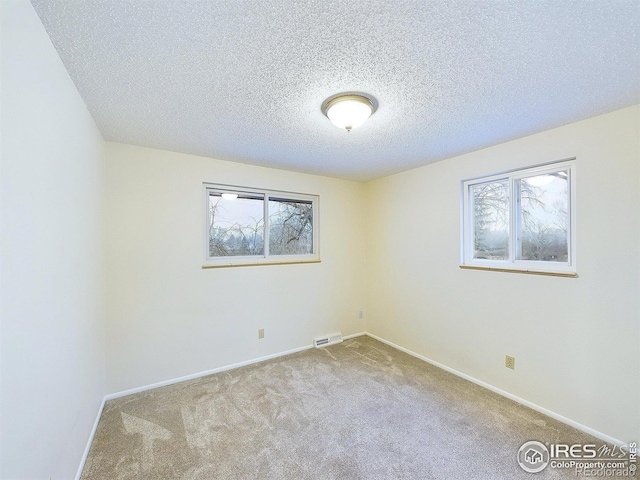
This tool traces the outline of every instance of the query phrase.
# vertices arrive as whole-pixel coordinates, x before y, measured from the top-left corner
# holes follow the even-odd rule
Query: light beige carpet
[[[265,362],[109,401],[106,405],[81,478],[85,480],[126,479],[179,479],[183,480],[234,479],[521,479],[576,478],[574,470],[550,470],[535,474],[523,472],[515,459],[519,448],[525,441],[603,444],[603,442],[368,337],[358,337],[324,349],[312,349]]]

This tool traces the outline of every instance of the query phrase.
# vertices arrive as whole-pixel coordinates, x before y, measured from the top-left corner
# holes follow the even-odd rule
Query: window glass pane
[[[509,239],[509,184],[507,179],[488,183],[470,186],[473,210],[474,251],[472,257],[478,259],[509,260],[509,255],[508,247]]]
[[[518,237],[519,245],[518,260],[527,260],[561,262],[568,262],[568,231],[570,222],[569,211],[568,172],[564,170],[547,174],[527,177],[520,180],[520,202],[519,221],[520,231]]]
[[[209,253],[210,257],[231,256],[264,255],[264,201],[261,197],[246,195],[240,195],[234,199],[228,199],[222,198],[221,194],[210,192],[209,197]]]
[[[313,205],[311,201],[304,201],[273,198],[269,198],[269,254],[276,255],[313,254]]]

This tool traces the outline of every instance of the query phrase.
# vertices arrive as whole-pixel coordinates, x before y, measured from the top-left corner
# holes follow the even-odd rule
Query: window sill
[[[550,276],[572,278],[577,278],[578,274],[574,272],[561,272],[541,271],[537,270],[515,269],[500,268],[492,267],[478,266],[464,265],[460,265],[460,269],[464,269],[479,270],[501,272],[511,273],[530,274],[535,275]]]
[[[220,268],[241,267],[264,266],[282,265],[305,264],[310,264],[321,263],[320,258],[311,260],[269,261],[241,263],[226,263],[216,264],[208,263],[202,265],[202,269],[212,269]]]

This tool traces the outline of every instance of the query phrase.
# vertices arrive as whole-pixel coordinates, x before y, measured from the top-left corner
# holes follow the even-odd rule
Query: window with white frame
[[[206,201],[206,260],[205,267],[283,263],[319,262],[318,235],[318,196],[312,195],[211,184],[204,184]]]
[[[575,250],[575,192],[576,170],[575,162],[570,160],[513,171],[462,182],[462,267],[504,270],[523,272],[572,276],[576,275]]]

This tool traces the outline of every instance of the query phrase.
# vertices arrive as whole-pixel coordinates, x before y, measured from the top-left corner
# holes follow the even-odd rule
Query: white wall
[[[103,303],[103,140],[60,60],[31,4],[27,1],[2,0],[1,8],[2,32],[1,145],[1,291],[0,295],[1,435],[0,477],[7,479],[68,479],[74,477],[105,391]]]
[[[638,196],[640,192],[640,106],[636,106],[371,182],[368,191],[370,253],[368,257],[368,331],[406,348],[619,440],[636,442],[640,437],[640,220]],[[459,269],[460,180],[570,157],[577,157],[577,279]],[[516,371],[504,368],[504,354],[516,356]]]
[[[315,336],[341,331],[345,335],[364,331],[364,320],[357,319],[365,300],[364,203],[364,184],[246,165],[182,154],[107,142],[107,339],[108,391],[117,392],[268,355],[311,344]],[[320,195],[320,240],[321,264],[202,269],[205,231],[203,182],[209,182],[314,194]],[[258,328],[265,328],[265,339],[258,340]]]

